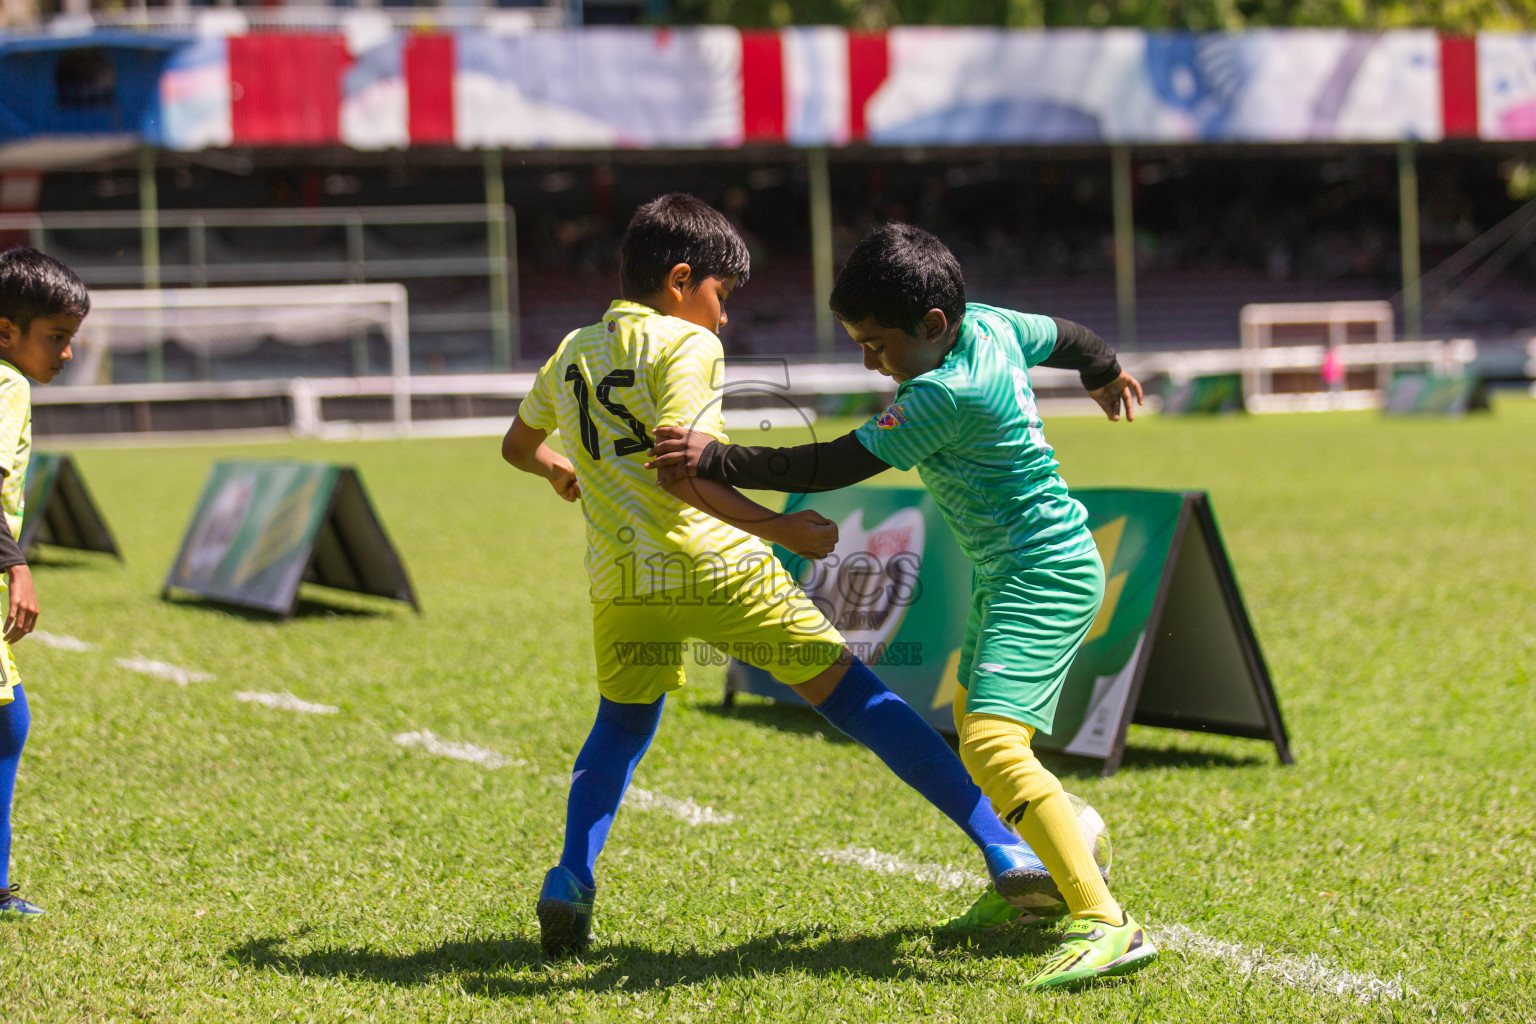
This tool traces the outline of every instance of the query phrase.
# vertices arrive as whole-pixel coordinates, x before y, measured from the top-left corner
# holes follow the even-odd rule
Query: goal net
[[[221,377],[277,377],[365,375],[369,359],[357,359],[357,347],[382,342],[389,375],[402,378],[409,376],[409,339],[406,289],[398,283],[210,288],[92,290],[91,311],[77,337],[75,362],[63,384],[113,384],[113,353],[143,353],[159,345],[167,357],[181,356],[182,365],[173,365],[171,377],[212,377],[220,359],[232,364]],[[280,346],[301,346],[311,349],[328,344],[338,347],[323,360],[284,353]],[[247,357],[276,344],[278,351],[253,365]]]

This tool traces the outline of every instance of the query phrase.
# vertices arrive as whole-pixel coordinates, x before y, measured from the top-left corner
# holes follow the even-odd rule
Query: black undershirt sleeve
[[[866,449],[852,432],[832,441],[783,448],[728,445],[714,440],[703,450],[696,468],[697,476],[741,488],[807,493],[835,490],[869,478],[891,467]]]
[[[1093,391],[1114,381],[1121,372],[1115,353],[1101,337],[1081,324],[1053,317],[1058,335],[1053,351],[1041,364],[1047,367],[1078,370],[1085,390]]]
[[[0,571],[19,565],[27,565],[26,560],[16,540],[4,525],[0,523]]]
[[[27,561],[2,514],[0,514],[0,571],[19,565],[26,565]],[[4,480],[5,474],[0,473],[0,480]]]

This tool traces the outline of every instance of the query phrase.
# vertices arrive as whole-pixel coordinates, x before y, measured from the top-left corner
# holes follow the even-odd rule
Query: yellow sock
[[[1044,864],[1060,890],[1073,918],[1098,920],[1117,926],[1124,922],[1123,913],[1105,885],[1059,780],[1041,764],[1029,745],[1035,730],[1027,725],[998,715],[958,713],[961,757],[971,775],[992,804],[995,811],[1027,841]]]

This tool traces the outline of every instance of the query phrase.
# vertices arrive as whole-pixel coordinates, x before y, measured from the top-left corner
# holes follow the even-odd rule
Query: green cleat
[[[939,926],[940,930],[975,933],[998,930],[1013,924],[1036,924],[1053,918],[1036,915],[1016,908],[999,893],[995,885],[989,884],[985,891],[965,913]]]
[[[546,956],[557,958],[585,953],[594,937],[591,928],[596,888],[583,885],[570,870],[557,865],[546,874],[536,909],[541,931],[541,944]]]
[[[1037,973],[1024,983],[1027,991],[1079,984],[1096,978],[1128,974],[1147,966],[1157,956],[1157,950],[1144,928],[1126,914],[1122,925],[1117,927],[1093,920],[1073,920],[1065,930],[1063,945]]]
[[[31,922],[45,915],[45,911],[21,898],[14,887],[0,887],[0,921]]]

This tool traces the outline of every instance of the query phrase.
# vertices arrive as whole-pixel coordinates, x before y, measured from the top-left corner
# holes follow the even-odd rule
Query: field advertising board
[[[24,553],[39,543],[62,548],[100,552],[122,558],[106,521],[91,498],[80,473],[70,456],[48,453],[34,453],[29,461],[25,486],[25,514],[18,543]]]
[[[1287,737],[1266,665],[1249,621],[1207,497],[1202,493],[1084,488],[1073,493],[1087,507],[1090,526],[1106,569],[1105,598],[1068,675],[1051,732],[1036,735],[1036,746],[1101,760],[1105,775],[1118,769],[1131,722],[1271,740],[1282,763],[1291,763]],[[924,488],[858,488],[790,498],[789,509],[809,505],[840,524],[839,548],[825,561],[812,563],[778,552],[859,655],[871,664],[888,685],[943,732],[954,732],[951,705],[959,687],[957,672],[971,586],[971,568]],[[798,702],[798,696],[762,671],[734,661],[728,673],[727,700],[740,691]]]
[[[263,610],[287,617],[296,609],[301,582],[403,601],[420,610],[405,570],[352,467],[284,461],[220,462],[212,468],[164,588],[164,596],[182,590],[218,602]]]

